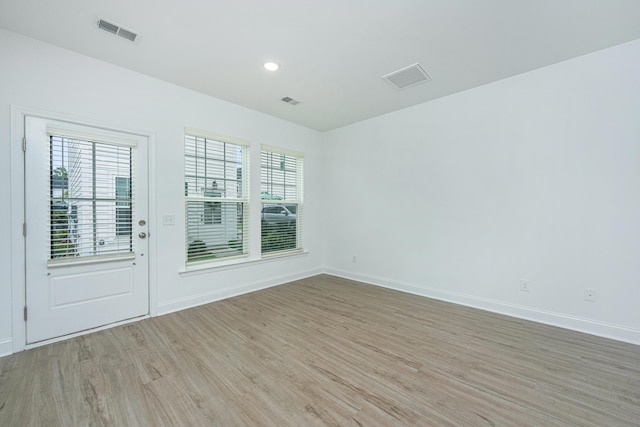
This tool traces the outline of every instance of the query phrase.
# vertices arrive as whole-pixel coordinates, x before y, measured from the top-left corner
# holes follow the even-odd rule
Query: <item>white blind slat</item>
[[[248,145],[238,144],[236,139],[223,139],[212,134],[205,136],[199,131],[197,135],[185,134],[185,179],[186,253],[187,263],[205,262],[221,258],[248,254],[248,222],[246,216],[248,212]]]
[[[303,202],[303,156],[295,156],[284,152],[264,151],[264,145],[261,154],[261,196],[262,200],[261,217],[261,248],[263,254],[274,254],[302,250],[304,209]]]
[[[73,123],[69,128],[62,126],[47,126],[47,132],[50,136],[85,141],[99,141],[99,142],[128,147],[136,147],[137,143],[135,139],[124,138],[122,134],[104,129],[102,130],[94,128],[84,130],[79,126]]]
[[[84,140],[65,136],[51,135],[50,139],[49,210],[49,232],[50,260],[80,260],[89,257],[133,254],[134,249],[132,235],[132,221],[134,210],[135,181],[133,175],[134,165],[133,146],[109,141],[96,141],[95,137]]]

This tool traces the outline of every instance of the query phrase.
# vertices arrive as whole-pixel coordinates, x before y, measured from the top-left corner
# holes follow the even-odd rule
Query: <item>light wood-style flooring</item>
[[[640,347],[323,275],[175,313],[44,346],[0,359],[0,426],[241,426],[245,425],[290,426],[342,425],[347,426],[640,426]]]

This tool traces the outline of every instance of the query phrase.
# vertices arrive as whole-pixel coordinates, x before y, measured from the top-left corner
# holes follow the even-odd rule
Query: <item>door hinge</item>
[[[27,321],[28,313],[27,306],[24,306],[24,319],[25,323]]]
[[[26,137],[23,137],[22,144],[22,148],[23,152],[26,152]]]
[[[26,222],[24,223],[23,224],[23,236],[27,236],[27,226]]]

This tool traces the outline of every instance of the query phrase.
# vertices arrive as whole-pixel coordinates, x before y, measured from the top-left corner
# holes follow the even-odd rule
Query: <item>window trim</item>
[[[223,258],[217,263],[195,262],[184,267],[177,272],[181,277],[185,277],[202,274],[206,274],[212,271],[220,271],[244,267],[251,264],[258,265],[275,261],[284,258],[289,258],[308,255],[310,251],[304,250],[297,250],[284,253],[282,252],[274,253],[264,257],[260,258],[233,257]]]

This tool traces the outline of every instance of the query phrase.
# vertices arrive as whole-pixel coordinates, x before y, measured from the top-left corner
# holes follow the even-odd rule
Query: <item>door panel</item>
[[[148,210],[147,141],[144,137],[27,116],[25,123],[27,146],[25,157],[25,189],[27,234],[26,239],[26,299],[28,314],[26,328],[28,344],[148,314],[148,243],[145,237],[148,233],[147,216]]]
[[[80,273],[50,277],[49,281],[50,285],[50,291],[52,295],[51,304],[52,309],[88,302],[94,302],[103,299],[125,295],[132,294],[134,290],[133,281],[133,274],[132,267],[117,268],[112,268],[105,271],[101,270],[95,270],[84,273]]]

